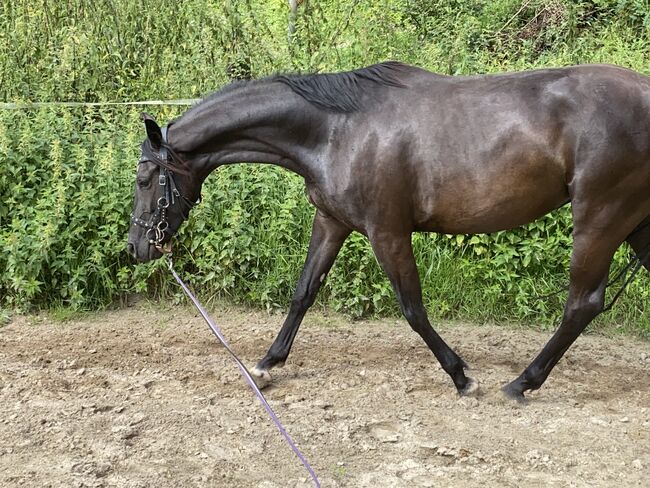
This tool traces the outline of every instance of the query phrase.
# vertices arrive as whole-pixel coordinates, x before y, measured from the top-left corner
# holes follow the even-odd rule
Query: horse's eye
[[[142,179],[138,178],[137,180],[137,184],[139,188],[144,189],[148,188],[150,185],[150,180]]]

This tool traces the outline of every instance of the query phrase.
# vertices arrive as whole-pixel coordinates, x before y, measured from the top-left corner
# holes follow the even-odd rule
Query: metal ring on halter
[[[164,238],[164,231],[159,229],[157,226],[155,229],[156,237],[155,245],[161,245]]]
[[[153,228],[149,228],[146,233],[146,236],[149,241],[149,243],[156,243],[155,238],[157,238],[157,229]],[[153,233],[154,237],[151,236],[151,233]]]
[[[157,201],[158,208],[163,209],[165,209],[169,207],[169,203],[168,199],[164,196],[161,196]]]

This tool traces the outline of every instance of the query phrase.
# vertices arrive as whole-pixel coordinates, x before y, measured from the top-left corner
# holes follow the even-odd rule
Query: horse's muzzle
[[[137,263],[145,263],[159,258],[171,252],[171,241],[160,246],[156,246],[148,242],[146,247],[140,248],[133,242],[127,242],[126,251]]]
[[[127,245],[127,253],[134,258],[138,259],[137,258],[135,245],[132,242],[128,242]]]

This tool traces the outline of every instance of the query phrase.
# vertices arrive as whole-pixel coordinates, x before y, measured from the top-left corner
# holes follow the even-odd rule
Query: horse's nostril
[[[129,242],[127,244],[127,251],[131,256],[136,257],[135,246],[133,243]]]

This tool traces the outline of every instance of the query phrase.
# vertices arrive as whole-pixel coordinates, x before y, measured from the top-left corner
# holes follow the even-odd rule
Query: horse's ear
[[[148,114],[143,112],[141,115],[141,119],[144,121],[148,137],[150,141],[153,148],[157,150],[161,148],[162,142],[162,133],[160,128],[153,117]]]

